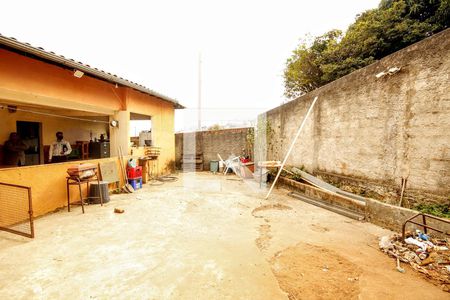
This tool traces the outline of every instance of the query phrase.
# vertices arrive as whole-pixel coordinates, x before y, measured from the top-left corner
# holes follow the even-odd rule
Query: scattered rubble
[[[450,292],[450,246],[449,239],[437,238],[423,233],[417,229],[415,233],[407,232],[404,241],[401,235],[397,234],[390,236],[382,236],[379,242],[380,250],[392,257],[396,259],[396,269],[403,273],[404,269],[400,267],[400,262],[409,264],[413,269],[427,277],[433,283],[440,286],[445,292]]]

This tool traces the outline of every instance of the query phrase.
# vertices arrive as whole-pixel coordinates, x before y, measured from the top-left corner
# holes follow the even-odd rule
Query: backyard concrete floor
[[[405,265],[406,273],[402,274],[396,271],[394,261],[378,250],[378,238],[391,232],[369,223],[361,223],[288,197],[285,189],[277,189],[269,200],[263,200],[266,189],[259,190],[254,182],[243,182],[232,176],[213,175],[208,173],[184,173],[178,181],[158,186],[145,185],[143,189],[131,195],[117,195],[105,206],[88,206],[84,215],[78,206],[69,213],[65,210],[35,220],[36,238],[32,240],[0,232],[0,299],[267,299],[394,299],[398,298],[421,299],[448,299],[449,294],[442,291]],[[114,214],[114,207],[125,209],[123,214]]]

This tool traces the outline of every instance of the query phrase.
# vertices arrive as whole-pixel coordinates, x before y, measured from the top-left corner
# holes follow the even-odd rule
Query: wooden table
[[[277,168],[277,172],[278,172],[278,168],[281,167],[281,161],[259,161],[257,165],[259,167],[259,171],[260,179],[259,178],[260,184],[260,189],[262,186],[262,169],[265,168]]]
[[[99,177],[97,173],[97,171],[95,171],[95,175],[91,177],[87,178],[81,178],[78,176],[67,176],[66,179],[67,196],[68,206],[68,212],[70,212],[70,191],[69,189],[71,185],[75,185],[78,186],[78,187],[82,209],[82,213],[84,214],[85,213],[84,208],[84,200],[88,200],[89,198],[89,183],[95,181],[97,182],[99,189],[99,197],[90,197],[93,198],[99,198],[101,206],[103,206],[103,197],[102,192],[100,186],[100,182]],[[82,184],[86,184],[87,188],[88,197],[85,199],[83,198],[81,186]],[[71,203],[74,204],[76,203]]]

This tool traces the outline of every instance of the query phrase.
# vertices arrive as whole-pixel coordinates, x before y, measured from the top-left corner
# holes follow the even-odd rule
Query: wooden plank
[[[103,162],[99,163],[100,172],[102,180],[102,181],[106,181],[110,183],[119,182],[120,180],[117,165],[115,161],[110,161],[106,162]]]

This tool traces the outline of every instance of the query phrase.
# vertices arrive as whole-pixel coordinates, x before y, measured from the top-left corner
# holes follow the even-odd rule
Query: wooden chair
[[[77,148],[78,147],[79,147],[81,154],[81,158],[82,160],[86,160],[89,159],[89,142],[87,141],[76,141]]]

